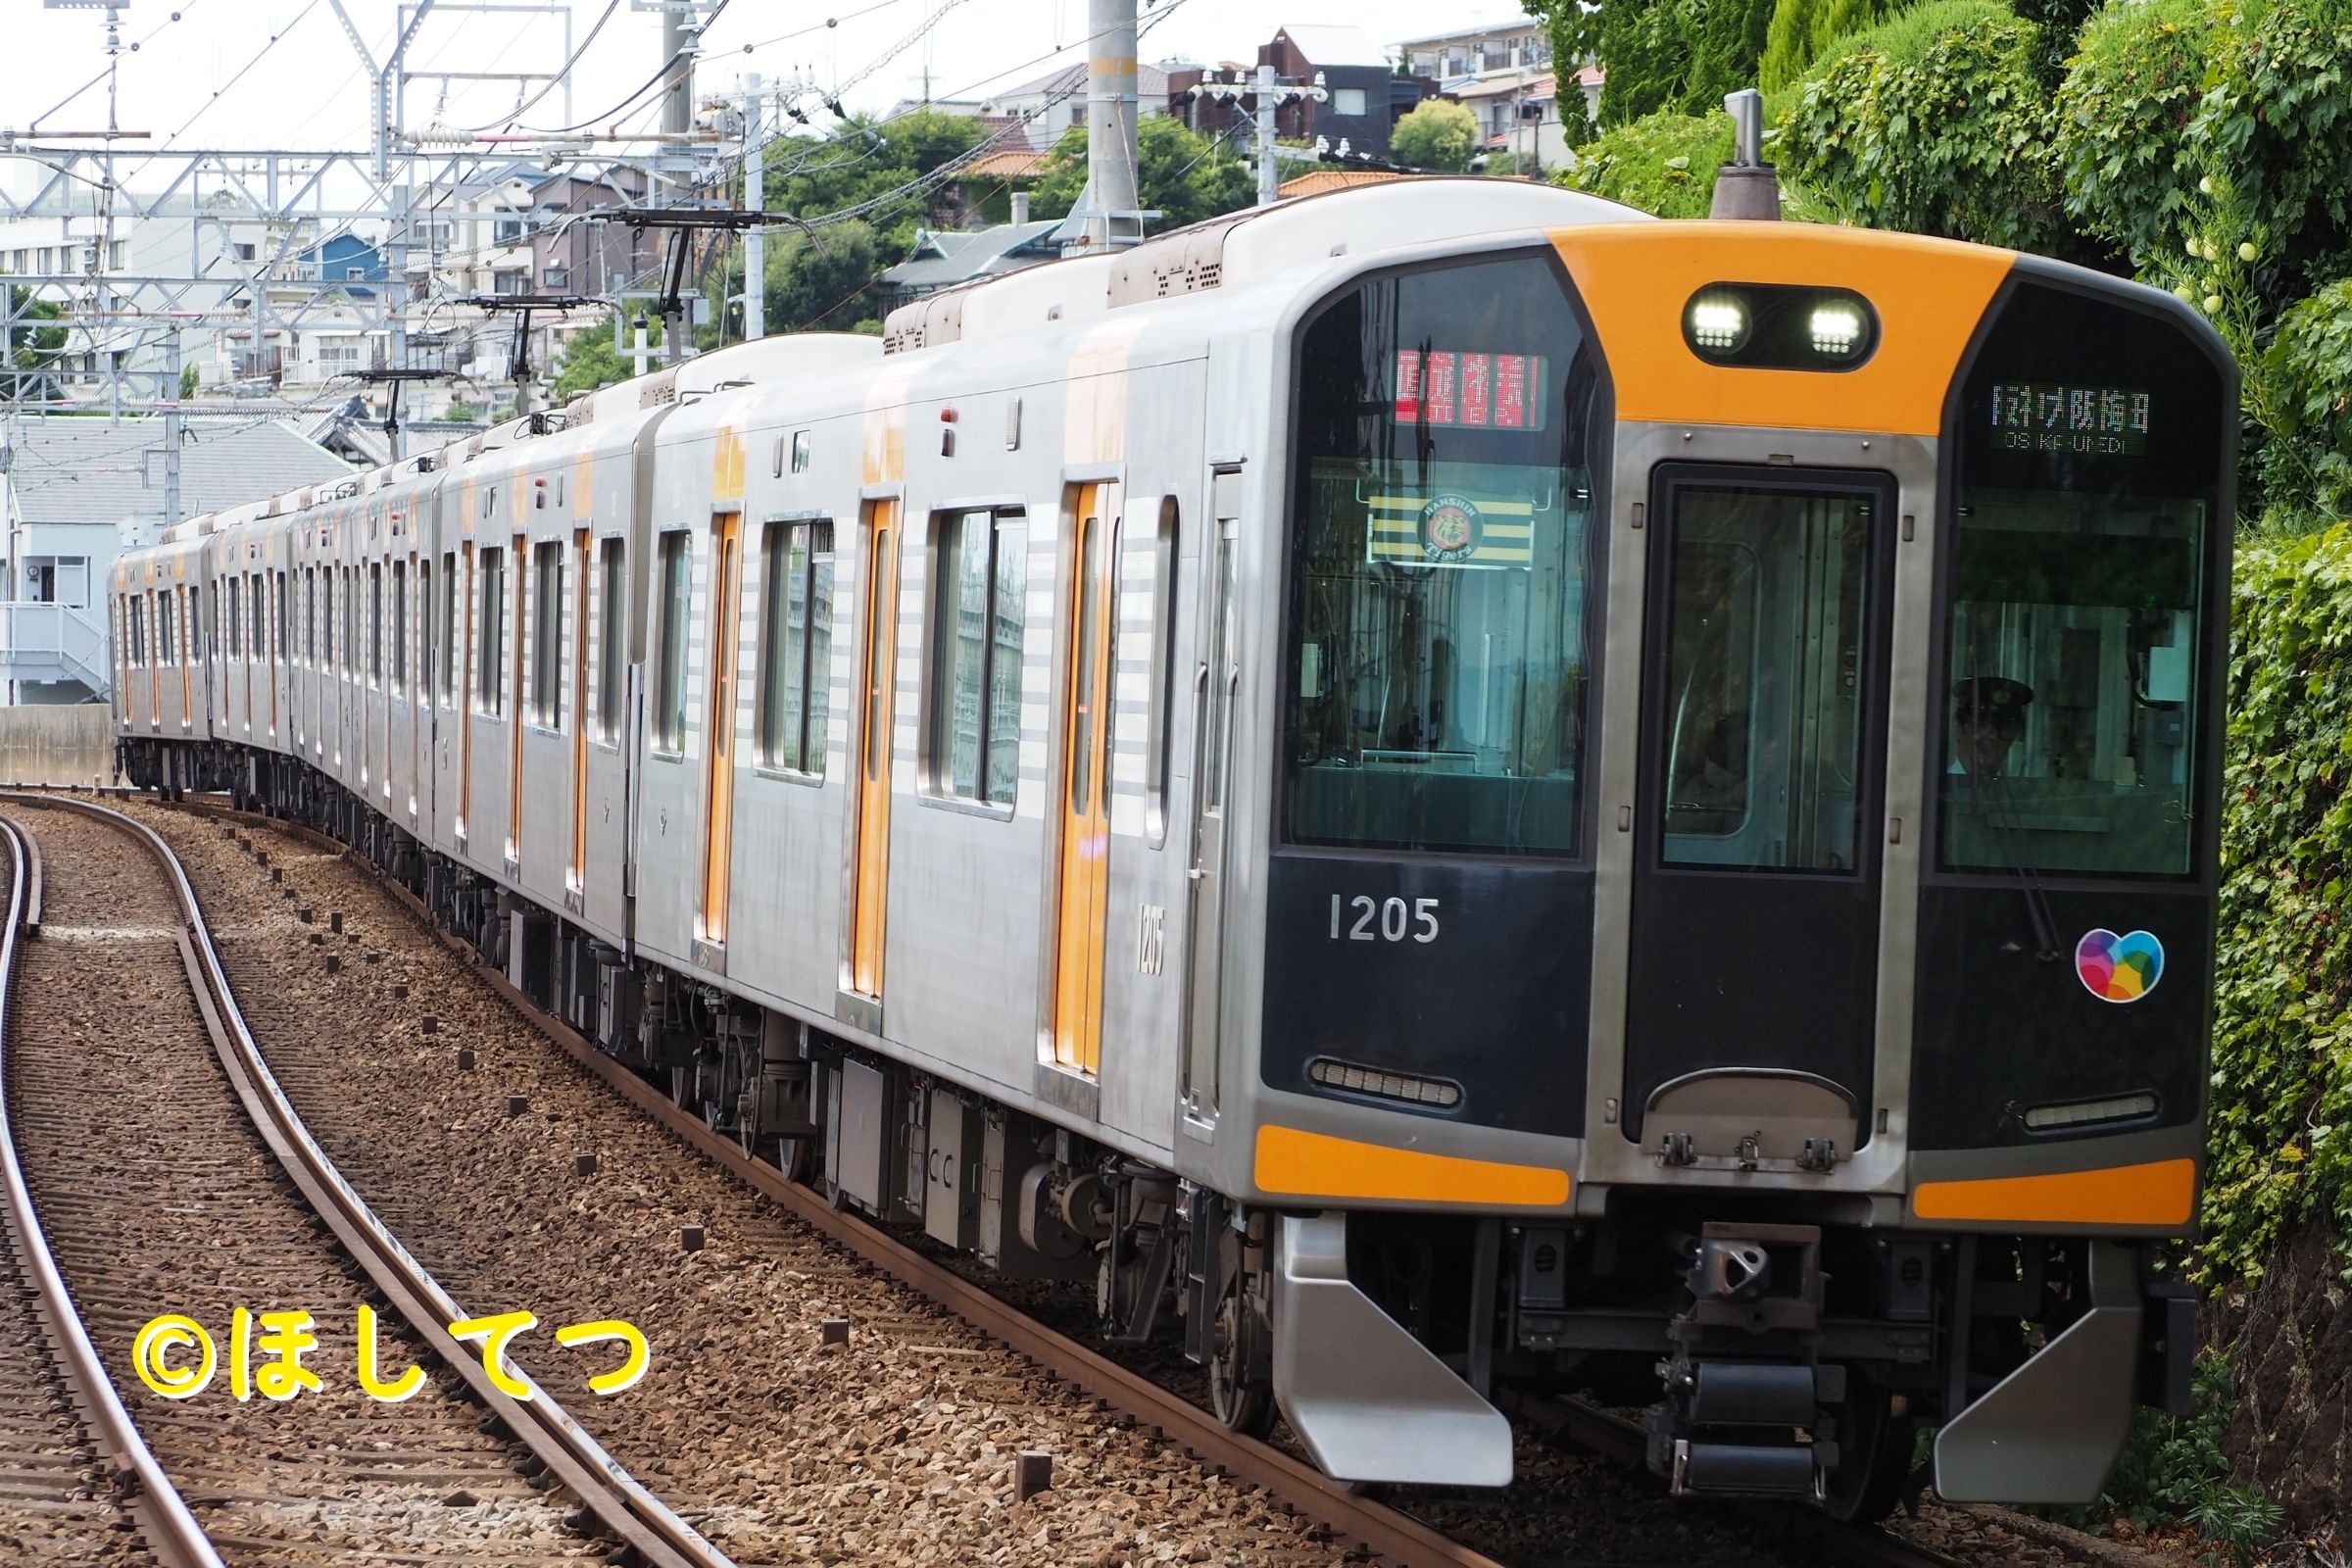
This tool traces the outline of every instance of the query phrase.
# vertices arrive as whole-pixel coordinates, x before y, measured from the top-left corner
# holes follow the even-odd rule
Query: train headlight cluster
[[[1756,368],[1823,371],[1852,369],[1867,361],[1877,346],[1879,324],[1876,311],[1863,296],[1848,289],[1803,285],[1723,282],[1706,285],[1689,299],[1682,318],[1685,340],[1697,357],[1711,364]]]

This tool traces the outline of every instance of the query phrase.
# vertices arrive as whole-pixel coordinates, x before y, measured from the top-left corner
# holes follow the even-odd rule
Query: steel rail
[[[120,1399],[50,1252],[15,1149],[12,1112],[6,1094],[8,1031],[15,999],[19,944],[37,924],[40,859],[35,838],[13,822],[0,817],[0,837],[6,840],[13,873],[6,925],[0,932],[0,1185],[5,1187],[8,1237],[32,1279],[43,1328],[77,1410],[113,1474],[143,1541],[165,1568],[222,1568],[221,1559]]]
[[[183,919],[178,941],[189,981],[217,1052],[249,1117],[311,1206],[410,1327],[556,1479],[571,1491],[603,1529],[648,1568],[733,1568],[729,1559],[639,1483],[525,1371],[512,1368],[532,1390],[528,1398],[511,1396],[493,1382],[479,1355],[449,1333],[447,1326],[468,1314],[380,1221],[318,1145],[271,1074],[227,981],[198,897],[175,852],[153,828],[110,808],[68,796],[0,792],[0,802],[79,811],[128,836],[156,859],[172,886]]]

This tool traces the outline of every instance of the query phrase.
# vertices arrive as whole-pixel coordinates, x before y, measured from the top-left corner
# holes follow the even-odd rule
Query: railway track
[[[82,802],[6,797],[0,805],[43,805],[48,905],[41,941],[24,944],[10,922],[9,1117],[31,1203],[57,1265],[39,1292],[60,1336],[127,1348],[146,1319],[182,1312],[220,1343],[220,1383],[176,1400],[142,1392],[125,1371],[113,1379],[140,1415],[94,1440],[112,1463],[140,1477],[123,1489],[140,1540],[164,1568],[343,1563],[358,1557],[439,1558],[522,1567],[604,1558],[616,1547],[649,1568],[719,1568],[728,1560],[618,1467],[542,1389],[526,1401],[508,1396],[447,1326],[466,1314],[383,1227],[318,1149],[261,1059],[185,870],[161,836],[122,815]],[[307,1362],[322,1386],[282,1399],[232,1394],[232,1309],[310,1311],[318,1345]],[[389,1381],[407,1366],[447,1369],[399,1403],[368,1399],[357,1387],[356,1312],[368,1298],[388,1310],[375,1371]],[[266,1344],[253,1358],[254,1393],[270,1394]],[[97,1406],[113,1396],[106,1373],[92,1369]],[[130,1446],[143,1433],[151,1453],[143,1469]]]
[[[18,945],[40,925],[44,868],[37,838],[0,820],[0,858],[5,858],[9,888],[5,928],[0,926],[0,1547],[21,1561],[155,1562],[163,1568],[219,1568],[220,1559],[123,1407],[62,1282],[26,1188],[13,1139],[12,1059],[5,1022],[15,1002]]]
[[[1152,1429],[1210,1467],[1255,1485],[1334,1538],[1397,1568],[1506,1568],[1440,1522],[1448,1508],[1417,1498],[1402,1508],[1333,1480],[1277,1447],[1230,1434],[1207,1412],[1174,1392],[1043,1324],[944,1264],[786,1178],[775,1166],[748,1157],[732,1135],[718,1133],[526,998],[456,939],[438,930],[414,896],[329,837],[299,825],[201,802],[187,804],[191,811],[292,838],[318,853],[344,858],[409,912],[422,932],[462,960],[540,1034],[660,1127],[774,1204],[952,1315],[1141,1426]],[[1760,1505],[1739,1512],[1758,1533],[1782,1539],[1789,1560],[1839,1563],[1855,1568],[1950,1568],[1953,1560],[1879,1529],[1845,1525],[1808,1509]],[[1640,1464],[1639,1433],[1603,1413],[1573,1404],[1524,1412],[1544,1436],[1630,1465]],[[1508,1568],[1565,1568],[1567,1557],[1511,1555]],[[1579,1568],[1602,1568],[1620,1557],[1573,1558]],[[1474,1500],[1457,1511],[1473,1515],[1489,1505]]]

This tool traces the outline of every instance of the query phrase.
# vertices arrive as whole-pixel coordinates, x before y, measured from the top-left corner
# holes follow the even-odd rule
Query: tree
[[[1179,227],[1248,206],[1254,192],[1253,179],[1224,138],[1203,138],[1166,115],[1141,119],[1138,127],[1138,190],[1141,207],[1162,215],[1148,224],[1152,233]],[[1032,198],[1032,213],[1040,219],[1064,217],[1073,209],[1087,182],[1088,140],[1081,125],[1067,130],[1048,155]]]
[[[1397,121],[1391,137],[1391,152],[1396,161],[1413,168],[1452,172],[1465,171],[1480,141],[1476,118],[1468,109],[1452,101],[1433,98],[1425,100]]]
[[[1593,10],[1576,0],[1525,0],[1528,12],[1548,21],[1555,62],[1564,65],[1596,57],[1605,73],[1597,117],[1602,128],[1621,126],[1653,113],[1719,114],[1725,93],[1756,84],[1771,26],[1778,25],[1777,10],[1797,0],[1611,0]],[[1812,4],[1857,4],[1871,0],[1803,0]]]
[[[909,254],[917,226],[953,227],[961,216],[951,183],[915,190],[906,189],[981,143],[984,131],[973,118],[925,108],[884,122],[855,117],[829,136],[795,135],[769,143],[765,151],[767,210],[811,219],[873,203],[860,217],[875,234],[878,260],[886,267]]]
[[[624,380],[635,374],[634,361],[614,347],[612,318],[609,315],[570,337],[562,349],[553,389],[560,400]],[[660,318],[649,318],[648,347],[660,346],[662,334]]]
[[[43,400],[51,395],[54,383],[45,372],[54,366],[65,348],[69,330],[63,325],[26,324],[60,321],[64,313],[56,303],[38,298],[29,288],[8,284],[9,317],[15,323],[8,332],[7,365],[0,368],[0,387],[11,401]]]

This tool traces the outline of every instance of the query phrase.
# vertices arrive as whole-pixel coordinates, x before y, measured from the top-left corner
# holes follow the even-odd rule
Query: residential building
[[[121,551],[155,542],[166,522],[164,419],[63,416],[17,418],[0,427],[0,694],[9,703],[73,703],[105,698],[111,685],[104,585]],[[180,514],[184,517],[348,474],[349,466],[278,421],[267,419],[187,420],[179,453]]]
[[[881,273],[872,300],[877,315],[885,318],[896,308],[937,291],[1060,258],[1061,246],[1055,234],[1063,225],[1063,220],[1026,220],[1026,196],[1017,199],[1015,211],[1021,220],[966,233],[919,229],[912,257]]]
[[[1026,119],[1028,143],[1035,151],[1048,151],[1067,130],[1087,124],[1088,95],[1088,65],[1083,60],[989,97],[982,104],[982,117],[1008,116]],[[1157,65],[1138,64],[1138,118],[1169,114],[1168,71]]]
[[[1553,60],[1547,24],[1525,16],[1404,40],[1398,47],[1410,74],[1429,76],[1449,87],[1458,79],[1524,68],[1548,71]]]
[[[1319,137],[1335,148],[1345,140],[1352,152],[1378,158],[1388,156],[1394,122],[1435,90],[1435,83],[1396,74],[1392,56],[1354,25],[1284,24],[1257,53],[1258,63],[1273,65],[1279,80],[1308,85],[1320,77],[1327,97],[1319,104],[1310,95],[1295,99],[1276,112],[1277,137],[1312,141]]]

